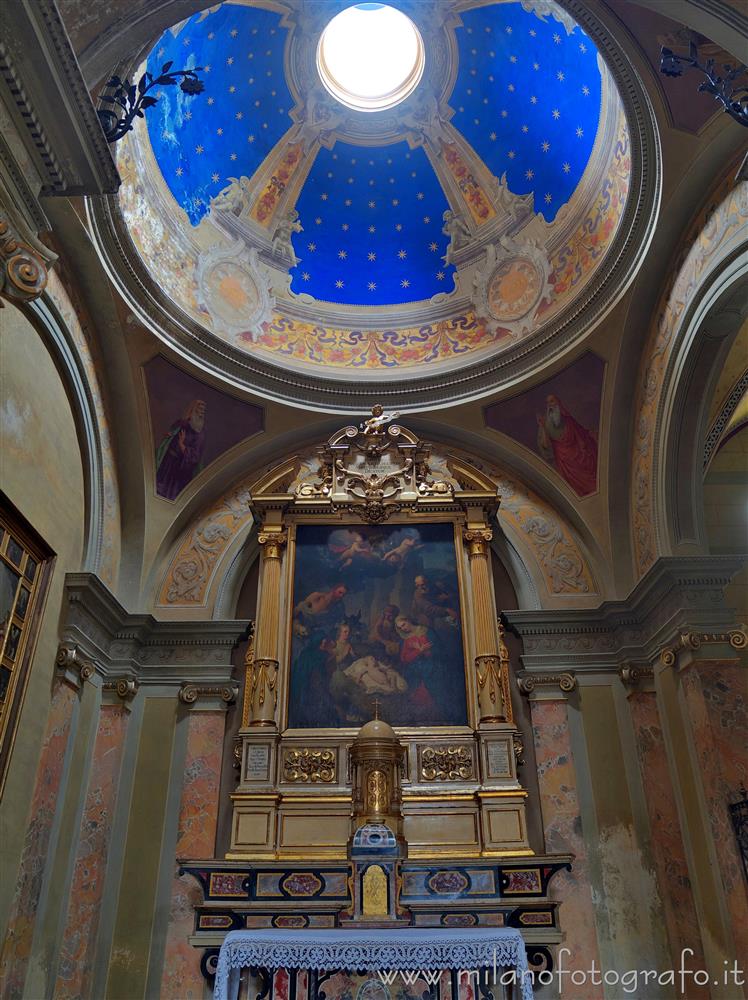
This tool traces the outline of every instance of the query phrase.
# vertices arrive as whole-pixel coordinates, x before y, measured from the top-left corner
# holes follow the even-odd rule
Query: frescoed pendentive
[[[288,726],[293,727],[347,727],[360,725],[370,717],[376,700],[381,716],[394,725],[423,726],[465,724],[467,720],[461,616],[454,535],[452,524],[395,525],[301,526],[297,529]]]
[[[590,352],[556,375],[518,396],[491,405],[484,410],[486,425],[511,437],[535,452],[563,478],[579,496],[588,496],[597,490],[599,424],[606,363]]]
[[[175,500],[196,475],[231,447],[262,430],[264,414],[262,408],[239,400],[200,381],[159,355],[144,366],[154,450],[156,493],[164,499]]]

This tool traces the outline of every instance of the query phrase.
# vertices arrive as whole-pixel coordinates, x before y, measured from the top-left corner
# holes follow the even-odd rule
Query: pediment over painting
[[[379,523],[404,510],[424,512],[463,510],[478,506],[490,515],[494,515],[500,500],[496,482],[464,458],[436,451],[413,432],[397,423],[400,413],[385,413],[381,405],[375,405],[369,417],[359,423],[343,426],[314,452],[291,458],[267,472],[250,488],[254,507],[267,509],[277,506],[315,514],[348,510],[368,523]]]

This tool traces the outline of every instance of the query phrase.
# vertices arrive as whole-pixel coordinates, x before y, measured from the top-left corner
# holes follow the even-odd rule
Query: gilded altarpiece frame
[[[529,856],[524,791],[516,778],[516,736],[509,695],[509,661],[497,617],[490,566],[490,545],[500,499],[495,482],[457,455],[440,454],[376,406],[366,421],[342,428],[312,455],[297,455],[263,475],[251,490],[262,560],[254,640],[247,654],[239,785],[234,796],[230,858],[290,860],[344,857],[351,812],[349,749],[361,723],[373,715],[375,701],[406,749],[402,778],[404,827],[411,857]]]

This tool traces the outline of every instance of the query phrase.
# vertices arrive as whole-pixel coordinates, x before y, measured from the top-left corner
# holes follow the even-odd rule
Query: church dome
[[[633,274],[632,233],[638,226],[640,248],[657,204],[655,184],[647,213],[637,204],[645,119],[624,64],[582,7],[575,18],[551,0],[430,4],[354,5],[226,1],[194,15],[164,32],[141,67],[157,77],[163,66],[201,68],[202,94],[164,88],[158,102],[116,148],[123,183],[117,203],[97,222],[106,250],[127,256],[126,295],[158,335],[234,382],[318,405],[358,406],[374,380],[383,399],[407,388],[411,404],[470,395],[536,368],[590,332]],[[361,69],[333,62],[347,41],[340,31],[326,39],[343,13],[347,32],[370,32],[375,55],[378,21],[388,12],[403,27],[401,71],[378,79],[375,56]]]

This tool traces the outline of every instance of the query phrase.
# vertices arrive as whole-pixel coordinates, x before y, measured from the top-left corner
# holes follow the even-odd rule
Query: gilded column
[[[279,661],[281,576],[282,551],[287,539],[287,533],[281,530],[263,530],[257,538],[263,552],[261,591],[255,635],[254,648],[251,643],[247,656],[253,658],[247,664],[249,726],[276,726],[275,713],[277,694],[277,681]]]
[[[502,693],[501,666],[499,640],[496,625],[496,616],[490,578],[489,555],[489,544],[492,538],[492,530],[485,528],[469,528],[462,533],[469,557],[473,605],[473,611],[476,657],[475,662],[476,668],[480,723],[505,722],[506,718]]]

